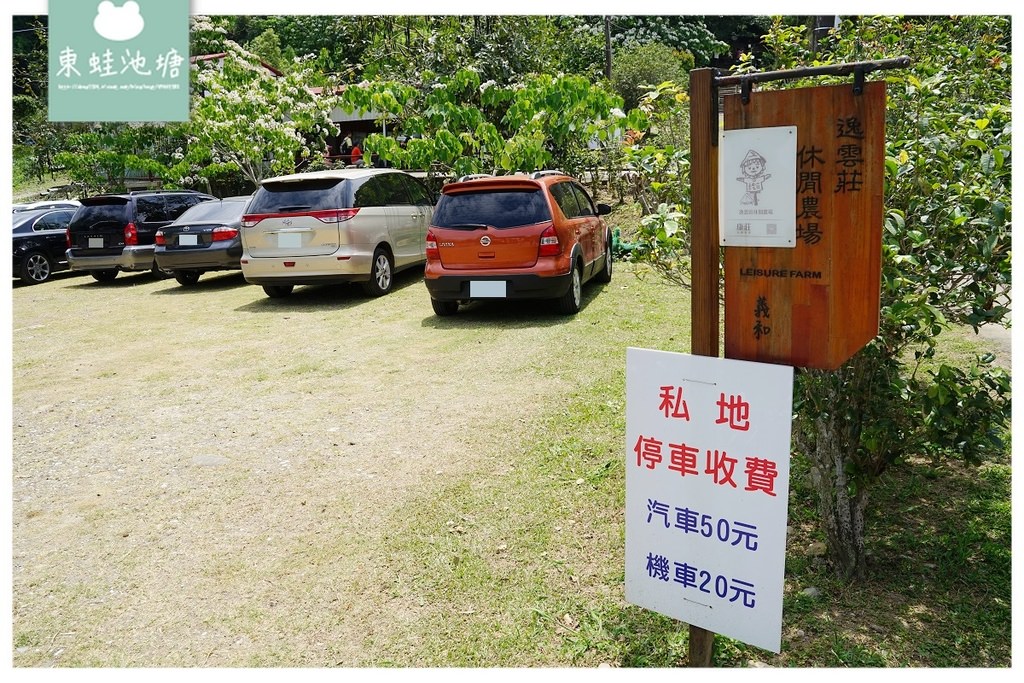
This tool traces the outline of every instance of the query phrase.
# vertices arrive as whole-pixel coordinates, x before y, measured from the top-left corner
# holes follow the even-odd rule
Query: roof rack
[[[544,169],[529,174],[530,179],[535,179],[547,176],[554,175],[566,175],[563,171],[556,169]]]
[[[151,189],[145,190],[131,190],[124,193],[123,194],[131,195],[148,194],[175,193],[201,193],[196,190],[186,189]],[[113,193],[116,194],[121,194],[123,193]]]
[[[490,174],[479,173],[481,174],[470,174],[462,176],[457,179],[457,182],[462,182],[471,180],[494,177]]]

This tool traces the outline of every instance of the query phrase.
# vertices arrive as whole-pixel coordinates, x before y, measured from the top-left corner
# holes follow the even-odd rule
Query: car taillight
[[[553,226],[549,226],[541,234],[539,250],[539,256],[558,256],[561,252],[561,246],[556,232]]]
[[[436,237],[432,231],[428,230],[426,237],[425,253],[427,258],[431,259],[440,260],[439,251]]]
[[[131,246],[138,245],[138,232],[134,223],[130,222],[124,229],[124,244],[127,246]]]
[[[66,246],[69,250],[72,246],[70,231],[70,228],[67,228],[65,232],[66,240]]]
[[[325,223],[338,223],[346,221],[354,217],[359,212],[359,208],[344,209],[327,211],[320,211],[310,212],[309,215]]]
[[[226,241],[234,239],[238,234],[238,230],[227,226],[215,227],[212,233],[212,241],[216,242],[219,241]]]
[[[360,208],[350,208],[333,210],[301,212],[274,214],[273,213],[244,215],[241,221],[241,228],[248,228],[254,227],[260,222],[269,218],[280,218],[285,217],[308,216],[325,223],[338,223],[346,221],[352,218],[359,212]]]
[[[162,230],[158,230],[155,235],[155,245],[166,246],[166,241],[165,236]]]

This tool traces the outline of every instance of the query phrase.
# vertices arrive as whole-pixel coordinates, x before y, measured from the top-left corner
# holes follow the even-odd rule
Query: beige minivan
[[[359,281],[370,296],[382,296],[391,290],[396,272],[425,263],[425,236],[432,217],[435,201],[425,186],[410,174],[393,169],[347,168],[281,176],[264,180],[254,195],[241,224],[242,247],[241,268],[247,282],[262,286],[267,295],[274,298],[288,296],[296,285]]]

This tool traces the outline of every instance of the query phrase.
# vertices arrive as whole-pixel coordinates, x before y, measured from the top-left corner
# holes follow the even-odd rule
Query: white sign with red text
[[[775,652],[780,652],[790,456],[793,368],[786,366],[629,348],[626,366],[626,498],[625,585],[627,601],[694,625]]]

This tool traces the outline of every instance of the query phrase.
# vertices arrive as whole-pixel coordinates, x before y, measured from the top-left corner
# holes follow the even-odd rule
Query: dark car
[[[66,230],[76,209],[60,209],[56,210],[40,209],[13,213],[13,274],[27,284],[36,284],[47,281],[54,272],[67,269],[68,265],[66,259]]]
[[[161,274],[155,263],[154,254],[156,232],[169,224],[188,209],[202,202],[216,200],[214,196],[186,190],[141,191],[118,194],[101,195],[81,200],[82,204],[69,225],[67,259],[71,270],[87,271],[98,281],[112,281],[119,271],[151,271]]]
[[[241,270],[240,260],[242,252],[240,229],[241,219],[252,196],[236,196],[198,204],[187,210],[173,222],[156,232],[154,257],[158,268],[163,271],[172,273],[180,285],[187,286],[196,284],[204,272],[222,270]]]
[[[14,213],[44,209],[71,209],[72,211],[78,208],[82,204],[77,200],[69,200],[43,200],[31,203],[14,205],[13,210]]]

